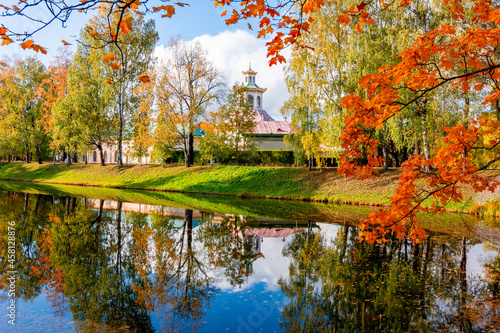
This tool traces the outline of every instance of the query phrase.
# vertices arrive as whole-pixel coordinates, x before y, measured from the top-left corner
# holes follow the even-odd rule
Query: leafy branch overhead
[[[115,42],[120,34],[125,34],[132,29],[129,18],[132,13],[137,15],[160,14],[162,18],[170,18],[176,13],[176,9],[190,6],[185,2],[162,1],[114,0],[82,0],[77,3],[66,1],[50,1],[28,0],[20,2],[16,5],[8,5],[0,4],[0,8],[4,9],[3,16],[8,17],[22,17],[33,21],[37,27],[30,31],[19,31],[13,26],[0,26],[0,34],[3,46],[18,41],[25,48],[31,49],[37,52],[47,52],[43,47],[35,43],[35,37],[36,33],[58,22],[64,26],[70,23],[71,14],[75,12],[82,12],[87,13],[94,10],[105,10],[108,18],[108,25],[103,31],[93,30],[92,34],[96,37],[106,38],[111,42]],[[283,62],[285,58],[279,53],[283,48],[296,42],[303,31],[308,31],[312,21],[310,14],[324,5],[324,0],[281,0],[275,1],[253,0],[240,1],[232,0],[215,0],[214,6],[227,8],[221,16],[227,16],[226,24],[230,25],[251,18],[257,18],[259,22],[258,37],[264,38],[270,35],[274,37],[268,43],[268,54],[270,65]],[[41,6],[46,6],[51,14],[47,19],[40,19],[36,12]],[[248,28],[253,29],[249,23]],[[62,44],[68,44],[64,40]]]

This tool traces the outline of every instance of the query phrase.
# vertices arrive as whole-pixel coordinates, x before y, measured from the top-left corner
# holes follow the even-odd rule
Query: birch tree
[[[191,43],[178,38],[170,40],[169,49],[169,58],[158,67],[156,93],[158,100],[158,121],[173,130],[173,135],[167,139],[174,140],[169,145],[181,148],[184,153],[185,166],[190,167],[194,162],[194,135],[196,128],[206,115],[208,107],[222,98],[225,87],[222,74],[206,57],[206,53],[201,47],[199,43]]]

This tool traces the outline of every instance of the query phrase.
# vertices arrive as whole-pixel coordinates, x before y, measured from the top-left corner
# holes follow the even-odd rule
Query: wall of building
[[[151,159],[151,148],[148,155],[141,158],[141,162],[138,157],[132,157],[130,153],[131,149],[132,143],[128,141],[122,141],[123,161],[124,164],[149,164]],[[105,143],[103,146],[103,153],[105,157],[104,161],[107,164],[111,163],[112,164],[117,162],[118,152],[118,147],[116,144],[112,144]],[[87,162],[90,163],[101,163],[100,153],[98,149],[94,149],[96,150],[91,151],[86,154]]]
[[[292,148],[284,143],[283,138],[282,136],[271,136],[269,137],[253,137],[252,139],[256,144],[256,149],[259,150],[292,150]]]

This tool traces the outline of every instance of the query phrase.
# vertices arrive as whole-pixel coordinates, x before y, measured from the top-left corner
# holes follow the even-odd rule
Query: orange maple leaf
[[[64,40],[62,40],[62,42],[65,46],[70,45],[72,44],[70,43],[69,43]]]
[[[166,14],[165,14],[160,17],[167,17],[171,18],[175,13],[175,7],[171,5],[162,5],[164,6],[157,7],[153,7],[153,12],[164,11],[166,11]]]
[[[102,60],[107,63],[107,62],[111,60],[112,61],[116,60],[115,59],[115,58],[114,54],[110,52],[111,53],[106,54],[103,58]]]
[[[33,40],[28,40],[24,42],[19,45],[24,49],[28,49],[26,48],[30,49],[32,48]]]
[[[13,40],[7,36],[5,35],[1,35],[2,42],[1,45],[4,46],[2,45],[7,45],[13,42]]]
[[[129,20],[124,20],[122,21],[121,21],[119,26],[122,31],[122,33],[127,34],[129,31],[133,31],[132,24],[133,23]]]
[[[121,64],[119,63],[112,63],[111,62],[110,67],[115,70],[119,70],[121,68]]]
[[[141,2],[137,0],[135,1],[130,4],[130,8],[135,9],[137,9],[141,3]]]
[[[143,83],[146,83],[151,82],[150,77],[147,75],[142,75],[137,78]]]

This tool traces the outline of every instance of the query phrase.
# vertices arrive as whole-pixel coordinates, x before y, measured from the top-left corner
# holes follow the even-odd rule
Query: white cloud
[[[224,31],[215,36],[209,35],[203,35],[192,39],[200,43],[207,52],[208,57],[223,73],[227,81],[228,89],[237,81],[242,83],[243,79],[242,71],[247,70],[250,62],[252,69],[258,73],[256,77],[256,82],[260,87],[267,88],[264,98],[264,107],[269,114],[276,120],[282,120],[279,110],[289,95],[286,88],[283,70],[283,64],[269,67],[267,57],[266,59],[267,49],[265,45],[266,41],[258,38],[249,32],[241,30],[234,31]],[[165,46],[158,46],[155,51],[155,55],[160,59],[164,59],[166,53]],[[286,58],[288,53],[284,53]]]

